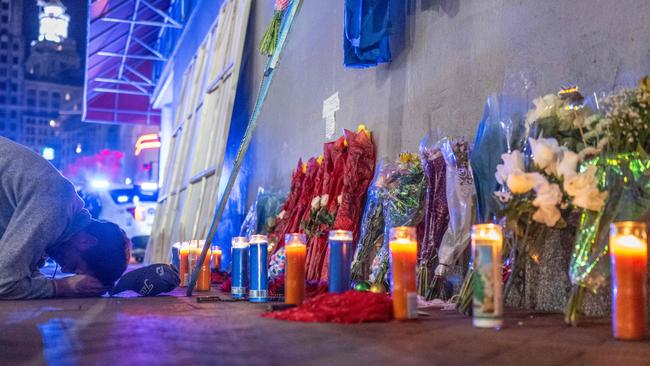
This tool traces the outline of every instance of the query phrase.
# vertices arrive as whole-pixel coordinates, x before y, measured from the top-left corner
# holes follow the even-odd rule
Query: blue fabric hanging
[[[359,68],[363,68],[376,66],[380,63],[386,63],[391,61],[391,55],[389,45],[389,30],[390,26],[389,13],[389,0],[345,0],[344,45],[344,64],[346,67]]]

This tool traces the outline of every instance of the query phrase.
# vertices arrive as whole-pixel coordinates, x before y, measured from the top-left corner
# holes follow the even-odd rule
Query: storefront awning
[[[150,98],[156,83],[152,78],[154,63],[165,61],[165,57],[155,49],[155,44],[162,29],[169,27],[182,28],[180,24],[166,14],[171,0],[93,0],[89,7],[87,43],[86,76],[84,107],[84,120],[88,122],[130,124],[160,125],[160,111],[151,108]]]

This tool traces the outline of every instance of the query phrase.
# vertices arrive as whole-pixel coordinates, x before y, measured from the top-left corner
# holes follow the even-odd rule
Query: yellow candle
[[[301,305],[305,296],[305,272],[306,250],[306,236],[303,234],[294,234],[287,234],[285,237],[285,253],[286,257],[285,274],[285,304]]]
[[[189,257],[189,243],[184,241],[181,245],[179,253],[180,255],[180,266],[179,271],[180,273],[181,287],[187,287],[189,280],[189,261],[188,263]]]
[[[212,249],[212,267],[215,272],[219,272],[221,267],[221,263],[222,251],[219,246],[214,246]]]
[[[647,301],[647,240],[646,227],[644,223],[627,221],[610,224],[610,249],[612,284],[612,317],[613,333],[615,338],[625,340],[640,340],[646,337],[647,331],[647,311],[646,307]]]
[[[473,325],[482,328],[498,328],[502,326],[503,306],[502,290],[503,286],[502,275],[502,252],[503,238],[501,226],[493,224],[479,224],[472,227],[471,237],[474,274],[473,283]]]
[[[389,248],[391,253],[391,257],[393,290],[392,294],[393,304],[393,311],[395,319],[402,320],[413,319],[417,318],[417,290],[416,271],[417,249],[416,229],[413,227],[397,227],[390,230]]]

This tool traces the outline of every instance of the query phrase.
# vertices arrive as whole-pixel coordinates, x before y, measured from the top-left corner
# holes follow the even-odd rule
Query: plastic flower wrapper
[[[522,150],[525,144],[525,131],[523,124],[516,111],[512,111],[512,106],[507,103],[507,98],[497,94],[493,94],[486,101],[482,118],[479,124],[470,160],[471,168],[477,195],[478,222],[492,222],[495,216],[499,211],[499,203],[494,196],[494,192],[499,186],[494,175],[497,166],[501,161],[501,154],[515,150]]]
[[[276,216],[274,229],[269,232],[269,244],[272,248],[273,253],[282,247],[284,236],[289,230],[290,220],[291,214],[295,209],[298,203],[302,189],[303,182],[305,179],[306,165],[299,159],[295,170],[293,171],[291,181],[289,194],[280,211]]]
[[[359,238],[356,247],[351,272],[353,280],[360,281],[365,281],[369,280],[371,266],[378,250],[382,247],[384,230],[384,219],[382,202],[378,192],[377,181],[383,170],[383,160],[378,163],[374,178],[369,187],[363,215],[361,221]]]
[[[481,223],[494,222],[501,209],[501,204],[495,193],[499,186],[494,173],[501,162],[501,154],[507,153],[516,150],[522,151],[525,146],[527,133],[520,110],[521,96],[506,96],[496,93],[489,96],[485,104],[483,115],[479,123],[475,140],[470,157],[470,164],[476,192],[477,222]],[[471,266],[462,285],[457,304],[458,310],[463,313],[469,313],[471,306],[472,273]],[[502,188],[502,194],[507,196],[507,190]]]
[[[599,185],[610,193],[606,206],[597,212],[586,211],[582,213],[580,225],[577,232],[575,249],[571,258],[569,274],[573,286],[565,312],[565,323],[576,326],[580,320],[585,292],[598,293],[607,282],[610,274],[608,255],[608,239],[609,225],[615,221],[647,219],[647,209],[650,205],[650,161],[647,154],[650,141],[650,136],[647,132],[650,125],[650,79],[643,78],[636,89],[626,89],[612,94],[596,105],[604,106],[604,117],[599,126],[606,126],[604,139],[608,142],[604,145],[605,153],[588,163],[597,167],[597,176]]]
[[[348,155],[348,147],[344,137],[341,137],[334,141],[324,144],[323,168],[322,184],[320,188],[320,198],[313,197],[311,203],[311,208],[314,213],[314,226],[310,231],[320,234],[310,237],[307,250],[306,266],[306,273],[307,279],[316,281],[320,279],[327,255],[327,247],[328,245],[327,234],[332,227],[340,204],[337,198],[340,194],[343,184],[345,167]]]
[[[447,205],[446,186],[446,168],[445,159],[440,149],[438,141],[432,141],[430,134],[426,135],[420,146],[420,156],[426,179],[426,186],[424,216],[424,234],[419,246],[418,261],[418,291],[421,296],[425,296],[429,291],[429,287],[437,257],[437,251],[441,243],[449,221],[449,213]]]
[[[351,231],[354,238],[359,238],[360,222],[362,213],[361,209],[369,186],[375,174],[376,154],[371,132],[363,125],[359,125],[356,132],[344,130],[345,137],[348,144],[348,153],[343,174],[343,184],[336,200],[339,206],[334,224],[332,229]],[[325,256],[325,260],[322,267],[321,279],[326,280],[329,278],[329,256]]]
[[[472,175],[469,165],[469,145],[465,139],[461,137],[454,139],[443,138],[440,145],[446,164],[446,200],[449,212],[449,223],[438,252],[438,262],[427,299],[440,298],[447,301],[452,294],[447,292],[450,286],[446,283],[446,279],[450,272],[452,266],[456,264],[470,243],[470,233],[475,213],[474,201],[476,192]]]
[[[375,182],[377,189],[378,195],[382,203],[385,224],[384,229],[384,240],[371,269],[370,281],[377,284],[384,284],[389,267],[388,234],[391,227],[406,226],[418,226],[422,220],[423,212],[423,203],[426,182],[421,162],[417,154],[409,153],[401,153],[398,159],[393,163],[386,163]]]
[[[245,218],[240,231],[240,236],[245,236],[249,237],[254,234],[265,234],[275,227],[277,216],[281,211],[283,202],[287,199],[287,195],[279,191],[266,190],[259,186],[256,198],[249,210]]]

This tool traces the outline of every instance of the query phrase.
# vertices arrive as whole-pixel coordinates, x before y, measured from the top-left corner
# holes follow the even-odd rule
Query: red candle
[[[287,234],[285,240],[285,252],[286,256],[285,275],[285,304],[301,305],[305,296],[305,272],[306,250],[306,236],[303,234]]]
[[[647,333],[647,244],[646,227],[644,223],[627,221],[611,224],[610,231],[610,254],[612,269],[612,321],[614,338],[624,340],[640,340],[645,338]]]
[[[417,319],[417,290],[416,271],[417,249],[416,229],[413,227],[397,227],[390,230],[390,236],[389,247],[391,254],[392,276],[393,288],[392,292],[393,308],[394,318],[400,320]]]

